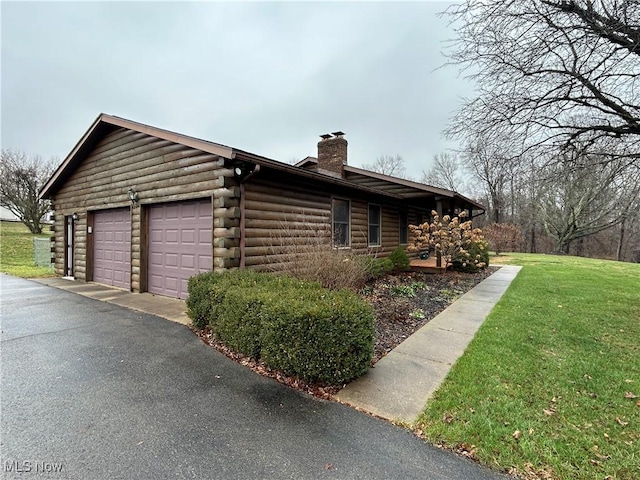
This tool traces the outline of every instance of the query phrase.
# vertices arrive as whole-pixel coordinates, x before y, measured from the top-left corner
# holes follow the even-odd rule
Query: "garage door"
[[[130,288],[131,227],[130,208],[117,209],[94,212],[93,241],[94,246],[93,269],[93,281],[127,289]]]
[[[190,277],[200,272],[212,270],[212,208],[210,200],[195,201],[163,204],[150,207],[148,214],[149,229],[148,280],[148,292],[184,299],[188,295],[187,282]]]

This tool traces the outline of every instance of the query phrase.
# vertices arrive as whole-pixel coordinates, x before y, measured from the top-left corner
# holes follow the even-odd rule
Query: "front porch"
[[[437,259],[434,255],[426,259],[414,259],[410,260],[410,270],[428,273],[444,273],[446,270],[446,266],[437,267]]]

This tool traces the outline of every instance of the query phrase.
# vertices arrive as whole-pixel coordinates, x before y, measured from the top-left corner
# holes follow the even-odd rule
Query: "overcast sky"
[[[1,2],[2,66],[2,147],[63,160],[94,120],[102,112],[231,146],[285,162],[316,155],[317,135],[342,129],[349,143],[349,164],[357,166],[372,162],[379,156],[400,154],[405,160],[408,175],[418,179],[435,154],[457,145],[442,138],[441,131],[463,96],[469,95],[470,86],[453,67],[438,69],[445,61],[442,52],[453,33],[437,13],[447,8],[447,2],[193,2],[45,2]]]

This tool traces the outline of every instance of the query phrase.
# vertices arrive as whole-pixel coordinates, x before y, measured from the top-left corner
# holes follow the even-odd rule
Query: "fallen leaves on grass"
[[[547,409],[543,409],[543,413],[548,416],[553,416],[556,412],[557,404],[558,400],[562,397],[555,397],[555,396],[550,400],[550,404]]]
[[[516,467],[512,467],[509,471],[509,474],[512,475],[521,477],[527,480],[538,480],[542,479],[544,480],[556,478],[551,467],[537,468],[531,463],[528,462],[524,464],[524,471],[520,470]]]
[[[629,399],[633,399],[638,398],[636,397],[638,396],[631,392],[626,392],[624,396],[625,398]]]
[[[468,458],[475,459],[476,459],[477,448],[476,445],[470,445],[465,443],[461,443],[456,446],[455,451],[459,454]]]
[[[616,416],[615,419],[616,423],[624,427],[624,426],[628,425],[629,422],[623,420]]]
[[[592,447],[592,451],[597,458],[601,460],[607,460],[611,458],[609,455],[604,455],[599,452],[599,448],[597,444]]]

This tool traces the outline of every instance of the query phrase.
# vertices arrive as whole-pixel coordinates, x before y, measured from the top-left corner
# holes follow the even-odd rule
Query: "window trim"
[[[347,249],[351,248],[352,215],[352,208],[351,210],[352,203],[350,199],[341,197],[335,197],[331,196],[331,232],[332,244],[333,248],[342,249]],[[346,244],[342,245],[336,244],[335,231],[334,205],[334,201],[342,201],[347,202],[348,215],[347,226]]]
[[[368,203],[368,209],[367,207],[368,216],[368,220],[367,224],[368,226],[367,235],[368,247],[382,247],[382,205],[373,203]],[[378,208],[378,224],[371,224],[371,207],[373,206]],[[372,243],[371,236],[371,226],[378,226],[378,234],[377,243]]]

